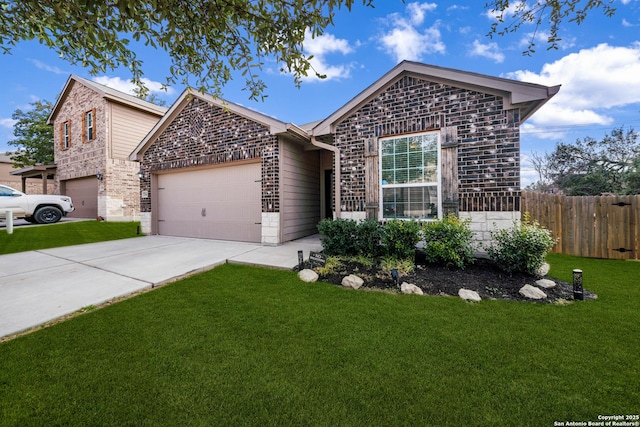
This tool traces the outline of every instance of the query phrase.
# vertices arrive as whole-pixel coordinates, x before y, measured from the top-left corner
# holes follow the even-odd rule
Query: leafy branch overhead
[[[534,29],[530,32],[528,46],[523,54],[531,56],[535,51],[535,40],[539,35],[547,39],[547,49],[557,49],[562,39],[559,33],[563,22],[573,23],[580,25],[586,18],[589,12],[599,8],[606,17],[612,17],[617,10],[613,6],[614,0],[536,0],[531,4],[525,0],[492,0],[484,6],[495,16],[496,20],[492,25],[488,36],[499,35],[504,35],[518,31],[523,24],[532,24]]]
[[[355,0],[150,0],[143,1],[135,0],[0,0],[0,49],[7,53],[21,40],[36,40],[54,50],[65,60],[86,67],[93,76],[123,66],[128,68],[135,83],[143,88],[144,64],[134,50],[134,41],[167,52],[171,60],[165,86],[181,84],[219,95],[223,86],[231,79],[234,71],[241,72],[252,100],[264,96],[265,84],[258,73],[263,67],[267,58],[274,59],[280,66],[282,72],[291,73],[297,86],[309,72],[315,72],[303,50],[303,43],[306,32],[316,38],[332,23],[335,12],[343,6],[350,10]],[[373,0],[362,0],[363,5],[372,6]]]

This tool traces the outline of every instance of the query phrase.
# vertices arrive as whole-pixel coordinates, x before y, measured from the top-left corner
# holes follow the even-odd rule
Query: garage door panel
[[[98,214],[98,205],[97,200],[98,196],[99,182],[94,176],[74,179],[64,181],[65,195],[71,197],[75,208],[74,212],[68,214],[69,217],[82,218],[96,218]]]
[[[255,242],[261,242],[261,185],[260,181],[261,167],[260,163],[252,163],[218,168],[189,171],[158,175],[158,233],[166,235]]]

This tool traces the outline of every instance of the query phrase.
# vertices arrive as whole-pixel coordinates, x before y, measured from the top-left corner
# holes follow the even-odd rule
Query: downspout
[[[311,136],[311,144],[322,149],[328,150],[334,152],[334,186],[335,202],[334,200],[335,212],[336,218],[340,218],[341,214],[341,199],[340,182],[341,178],[340,171],[340,150],[335,146],[320,142],[314,137],[316,136]]]

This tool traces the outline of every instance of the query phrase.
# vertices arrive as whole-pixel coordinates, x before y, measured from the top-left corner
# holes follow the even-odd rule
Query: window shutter
[[[378,219],[379,201],[379,179],[380,181],[379,170],[378,143],[377,138],[369,138],[364,141],[365,145],[365,205],[367,219]]]
[[[441,178],[442,202],[443,216],[453,213],[457,216],[459,211],[458,184],[458,138],[456,125],[449,127],[445,127],[441,129]]]

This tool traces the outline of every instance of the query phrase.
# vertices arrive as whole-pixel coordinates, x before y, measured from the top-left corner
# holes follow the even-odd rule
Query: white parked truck
[[[42,224],[48,224],[57,222],[64,216],[69,213],[74,211],[73,203],[71,198],[67,196],[57,195],[28,195],[5,185],[0,185],[0,219],[6,220],[7,212],[11,212],[14,218],[22,218],[30,222]]]

